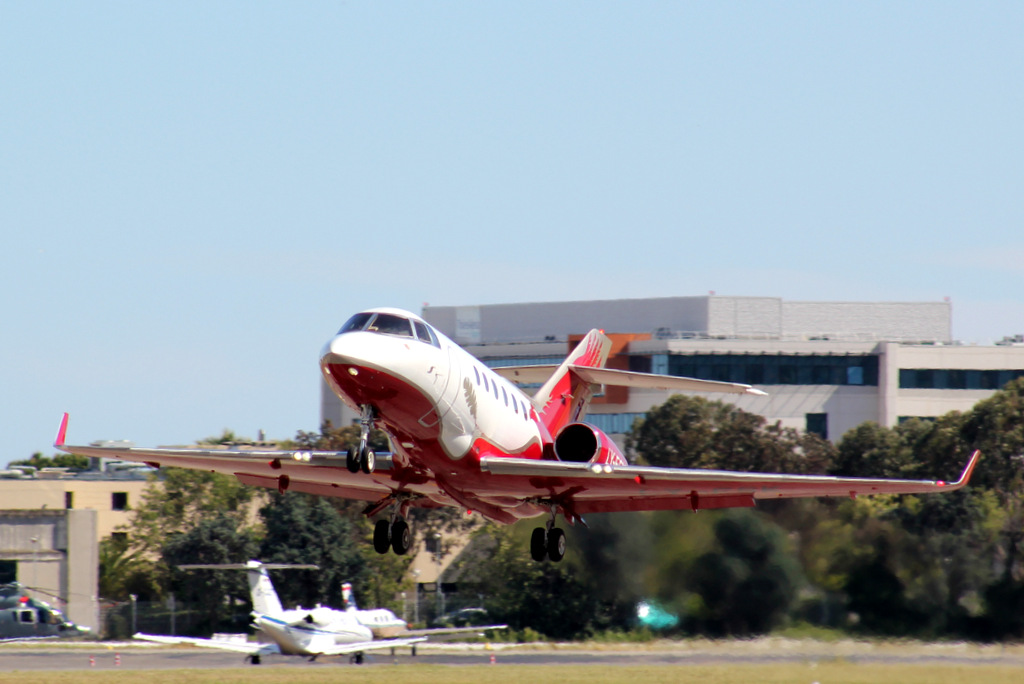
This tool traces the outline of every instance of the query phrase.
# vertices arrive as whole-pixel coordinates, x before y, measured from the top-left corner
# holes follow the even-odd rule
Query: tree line
[[[954,412],[933,420],[910,420],[890,429],[868,422],[848,432],[837,444],[775,424],[722,402],[677,394],[638,421],[627,439],[627,451],[634,462],[667,467],[697,467],[749,471],[956,480],[971,450],[983,451],[969,488],[949,494],[761,502],[754,510],[632,513],[588,516],[586,529],[570,528],[570,551],[563,563],[536,563],[529,558],[528,536],[533,522],[507,527],[476,524],[473,541],[446,575],[487,609],[492,620],[507,622],[517,633],[561,639],[584,638],[609,632],[645,633],[635,610],[640,601],[651,602],[679,618],[667,635],[749,636],[804,622],[856,634],[994,640],[1024,637],[1024,560],[1021,553],[1024,496],[1020,466],[1024,460],[1024,379],[1018,379],[966,412]],[[342,580],[358,586],[363,604],[398,608],[398,593],[414,589],[406,574],[411,558],[373,553],[371,523],[361,514],[363,503],[297,494],[268,494],[211,473],[166,469],[161,487],[150,487],[123,533],[101,542],[101,596],[116,599],[132,594],[158,601],[173,592],[178,600],[204,602],[209,611],[199,631],[222,626],[230,605],[249,603],[244,574],[200,571],[184,575],[177,564],[263,561],[319,564],[321,571],[296,571],[276,583],[284,603],[339,605]],[[472,527],[458,511],[417,512],[413,524],[419,541],[442,529],[448,537]],[[299,433],[293,443],[301,448],[343,449],[358,438],[353,429],[326,426],[318,433]],[[374,448],[387,449],[385,435],[374,433]]]

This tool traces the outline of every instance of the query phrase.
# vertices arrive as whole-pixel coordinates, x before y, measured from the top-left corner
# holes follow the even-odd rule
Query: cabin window
[[[409,320],[399,316],[388,314],[377,314],[374,319],[367,328],[367,331],[404,337],[412,337],[412,328]]]
[[[339,331],[339,334],[362,330],[373,315],[372,313],[359,313],[352,316],[342,327]]]
[[[35,611],[31,610],[20,610],[19,613],[19,618],[20,622],[25,623],[36,623],[36,618]]]

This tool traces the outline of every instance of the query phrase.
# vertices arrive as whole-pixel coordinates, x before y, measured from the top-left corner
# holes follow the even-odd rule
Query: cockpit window
[[[440,346],[438,339],[431,328],[426,324],[420,321],[414,321],[417,336],[420,340],[436,347]]]
[[[342,327],[339,331],[339,334],[362,330],[366,325],[369,320],[373,317],[373,313],[359,313],[352,316]]]
[[[379,313],[366,329],[367,331],[406,337],[413,337],[411,322],[407,319],[396,315]]]

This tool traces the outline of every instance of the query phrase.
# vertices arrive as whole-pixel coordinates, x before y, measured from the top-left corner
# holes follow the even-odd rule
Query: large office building
[[[933,418],[954,410],[966,410],[1024,372],[1024,344],[962,345],[952,340],[952,307],[948,301],[899,303],[881,302],[807,302],[768,297],[708,296],[423,308],[422,317],[490,367],[560,363],[573,343],[593,327],[603,329],[614,341],[609,367],[750,384],[767,392],[767,396],[705,395],[734,404],[785,426],[816,433],[834,441],[866,420],[890,427],[910,417]],[[594,399],[587,420],[611,435],[627,433],[636,418],[668,398],[669,392],[615,387]],[[324,385],[322,389],[322,418],[339,426],[355,418]]]

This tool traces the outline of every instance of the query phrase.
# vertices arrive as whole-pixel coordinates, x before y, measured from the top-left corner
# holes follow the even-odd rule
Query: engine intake
[[[596,427],[583,423],[573,423],[564,427],[555,438],[554,445],[555,454],[559,460],[572,462],[591,463],[607,463],[615,465],[627,465],[627,462],[612,439]]]

